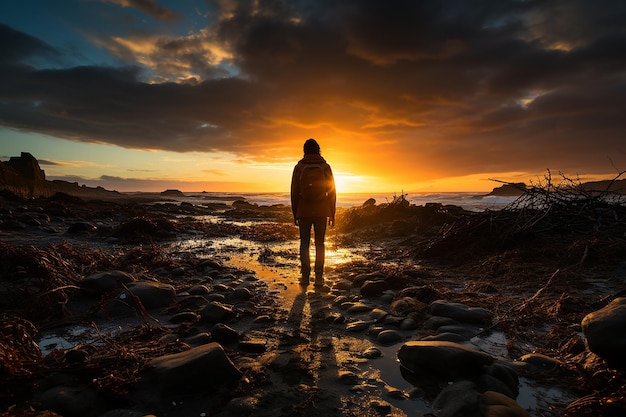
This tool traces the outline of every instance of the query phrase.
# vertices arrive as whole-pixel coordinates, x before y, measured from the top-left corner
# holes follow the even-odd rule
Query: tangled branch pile
[[[457,256],[461,253],[475,254],[494,249],[508,248],[526,243],[535,244],[542,240],[558,239],[568,247],[576,241],[587,241],[581,246],[580,261],[581,265],[587,258],[593,245],[606,251],[615,252],[622,250],[626,245],[626,194],[606,190],[593,190],[580,183],[564,177],[560,183],[555,184],[548,172],[544,182],[525,189],[523,194],[509,206],[499,211],[487,211],[462,217],[455,222],[443,226],[439,235],[415,249],[415,254],[431,257],[440,257],[451,255]],[[610,183],[617,180],[622,173]]]

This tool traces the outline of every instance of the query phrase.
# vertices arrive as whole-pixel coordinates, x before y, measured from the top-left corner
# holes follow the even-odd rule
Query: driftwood
[[[559,235],[594,237],[616,242],[624,242],[626,237],[626,194],[621,194],[610,191],[612,183],[620,178],[625,173],[622,172],[610,182],[606,189],[594,190],[572,180],[565,178],[557,185],[552,180],[550,174],[546,175],[545,182],[523,189],[523,194],[502,210],[467,214],[451,224],[446,224],[441,228],[439,236],[429,239],[414,248],[414,255],[437,257],[452,254],[458,255],[459,251],[476,252],[477,248],[499,248],[528,239]],[[588,254],[587,247],[580,260],[581,265],[586,261]]]

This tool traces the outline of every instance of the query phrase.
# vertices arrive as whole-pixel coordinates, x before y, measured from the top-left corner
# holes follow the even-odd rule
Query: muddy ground
[[[557,372],[528,376],[520,404],[537,416],[619,415],[626,406],[624,374],[586,350],[579,324],[585,315],[600,308],[624,292],[626,279],[626,230],[623,206],[582,208],[557,203],[548,210],[520,204],[498,212],[471,213],[457,207],[436,205],[413,206],[401,199],[384,204],[339,210],[336,227],[328,231],[327,283],[334,289],[329,295],[298,286],[297,228],[293,226],[289,206],[260,207],[242,201],[233,205],[143,201],[85,201],[64,195],[26,201],[3,195],[1,205],[0,255],[3,311],[1,316],[2,354],[0,409],[1,416],[47,415],[32,398],[39,384],[54,374],[72,374],[76,382],[92,386],[108,399],[110,408],[138,409],[132,393],[149,359],[188,348],[180,339],[201,329],[168,323],[167,318],[183,309],[180,305],[124,320],[123,331],[104,331],[106,320],[76,316],[69,301],[78,296],[78,282],[95,271],[118,270],[173,285],[179,292],[203,281],[206,262],[237,280],[253,276],[257,285],[252,298],[228,324],[243,334],[246,348],[225,346],[226,353],[245,375],[234,389],[161,402],[142,413],[160,416],[244,415],[419,416],[431,414],[429,389],[414,387],[403,379],[394,355],[402,344],[380,345],[372,333],[347,331],[345,323],[363,318],[343,311],[338,296],[367,303],[373,309],[390,310],[388,297],[366,297],[346,284],[365,274],[381,274],[393,294],[412,286],[426,286],[449,301],[489,309],[495,318],[483,335],[501,335],[490,347],[512,360],[529,353],[542,353],[563,363]],[[99,324],[97,337],[78,336],[71,347],[41,342],[45,335],[58,335],[79,324],[88,326]],[[61,359],[66,350],[78,347],[91,352],[90,359],[80,367]],[[415,330],[401,332],[404,341],[415,340],[429,333]],[[419,324],[429,317],[426,306],[410,316]],[[381,358],[368,357],[371,348],[379,350]]]

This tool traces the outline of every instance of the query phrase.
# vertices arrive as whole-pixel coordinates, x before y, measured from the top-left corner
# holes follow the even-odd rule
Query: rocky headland
[[[0,162],[0,191],[6,191],[14,195],[24,198],[51,197],[55,194],[60,193],[91,199],[106,198],[116,198],[121,197],[121,194],[115,191],[110,191],[100,187],[89,187],[75,183],[56,180],[52,181],[46,180],[45,171],[41,169],[39,163],[35,157],[29,153],[23,151],[20,156],[12,157],[7,161]]]

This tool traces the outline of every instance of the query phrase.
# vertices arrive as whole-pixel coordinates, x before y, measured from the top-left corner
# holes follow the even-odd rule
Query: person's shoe
[[[318,292],[324,293],[328,293],[332,290],[327,285],[321,284],[315,284],[314,287],[315,291]]]

